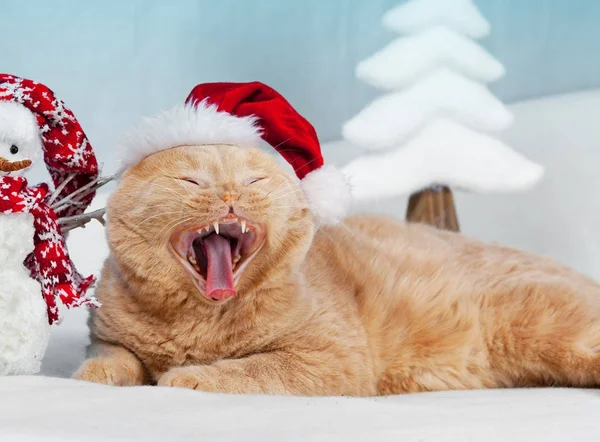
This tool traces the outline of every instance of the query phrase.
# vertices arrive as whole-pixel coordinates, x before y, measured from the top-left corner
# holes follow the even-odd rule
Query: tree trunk
[[[416,193],[412,194],[409,200],[406,216],[407,221],[412,222],[416,222],[429,224],[438,228],[453,231],[459,231],[459,226],[452,192],[448,187],[442,186],[435,186]]]

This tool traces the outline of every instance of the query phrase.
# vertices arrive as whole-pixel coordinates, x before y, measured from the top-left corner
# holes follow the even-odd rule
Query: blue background
[[[108,160],[121,133],[141,116],[151,114],[182,101],[195,84],[208,81],[238,81],[261,80],[281,91],[317,128],[322,141],[339,139],[341,124],[380,92],[354,79],[354,70],[357,62],[375,52],[395,36],[381,29],[381,15],[399,0],[183,0],[175,1],[141,0],[35,1],[3,0],[0,18],[0,70],[40,81],[54,89],[74,111],[90,136],[102,160]],[[507,76],[492,86],[493,91],[506,102],[600,86],[600,0],[476,0],[476,4],[492,25],[492,35],[480,42],[507,67]]]

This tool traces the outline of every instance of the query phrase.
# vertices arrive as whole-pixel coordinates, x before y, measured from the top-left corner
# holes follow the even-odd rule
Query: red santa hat
[[[241,146],[259,146],[261,138],[272,146],[294,169],[318,224],[334,224],[343,217],[350,203],[350,191],[344,175],[334,167],[324,163],[317,134],[312,125],[303,117],[274,89],[260,82],[244,83],[207,83],[196,86],[189,95],[184,105],[175,108],[156,117],[147,119],[129,134],[119,168],[121,171],[136,164],[152,153],[178,146],[212,144],[233,144]]]
[[[98,177],[98,166],[94,152],[83,130],[71,110],[66,107],[63,101],[56,97],[52,90],[40,83],[8,74],[0,74],[0,142],[19,148],[29,146],[29,155],[35,159],[36,150],[42,150],[46,167],[56,187],[63,186],[58,198],[69,195]],[[58,213],[57,216],[68,216],[83,213],[96,194],[92,193],[82,199],[83,204],[70,207]],[[73,173],[75,177],[63,184]]]

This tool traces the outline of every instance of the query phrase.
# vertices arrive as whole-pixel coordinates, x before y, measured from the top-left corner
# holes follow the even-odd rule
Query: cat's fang
[[[216,222],[213,222],[214,230],[215,228],[215,232],[218,236],[219,232],[219,225],[218,221],[214,221]]]
[[[242,234],[246,232],[246,222],[247,221],[243,220],[240,222],[241,226],[241,230]]]

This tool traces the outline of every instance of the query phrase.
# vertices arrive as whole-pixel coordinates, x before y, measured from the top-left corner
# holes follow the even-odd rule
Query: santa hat
[[[71,111],[65,105],[48,87],[34,81],[17,77],[9,74],[0,74],[0,120],[4,127],[0,127],[0,132],[11,130],[19,139],[42,149],[46,167],[56,187],[64,185],[58,197],[59,199],[72,193],[96,179],[98,175],[98,165],[92,148],[81,126]],[[60,217],[83,213],[96,194],[92,193],[81,199],[83,204],[70,207],[56,214]],[[74,177],[64,184],[73,173]]]
[[[196,86],[189,95],[184,105],[175,108],[156,117],[146,119],[129,134],[119,168],[121,171],[136,164],[149,155],[169,148],[186,145],[231,144],[242,146],[258,146],[262,138],[274,148],[294,169],[318,224],[334,224],[343,217],[350,203],[350,190],[343,174],[333,167],[324,165],[318,137],[313,126],[292,107],[277,91],[260,82],[244,83],[207,83]]]

